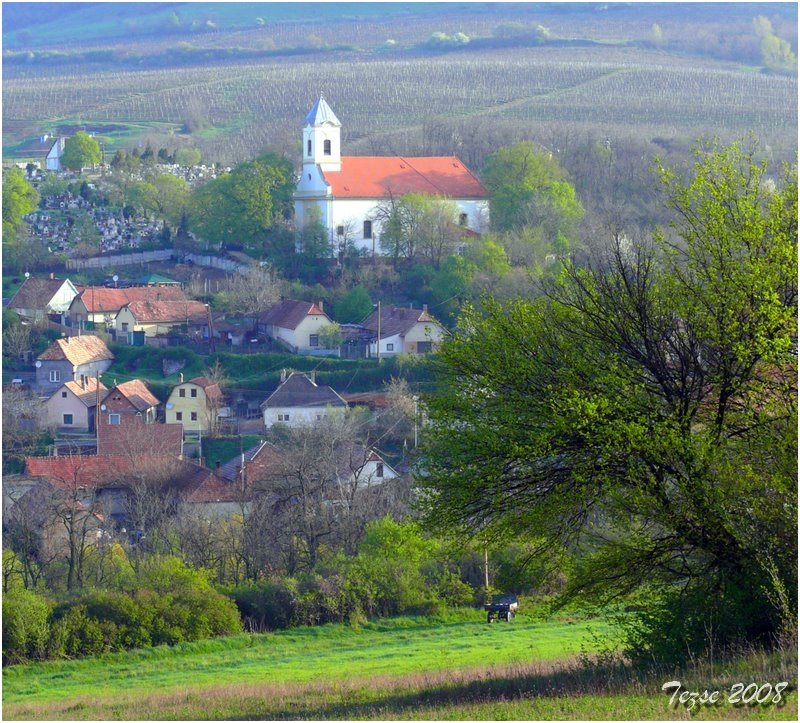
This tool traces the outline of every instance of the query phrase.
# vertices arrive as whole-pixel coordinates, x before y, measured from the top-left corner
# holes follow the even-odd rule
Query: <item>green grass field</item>
[[[522,614],[511,624],[486,625],[481,611],[468,611],[443,619],[406,617],[368,623],[358,626],[330,625],[258,635],[246,635],[72,661],[61,661],[6,667],[3,673],[3,713],[5,719],[530,719],[689,718],[685,709],[670,710],[657,678],[641,679],[615,665],[580,665],[577,655],[597,649],[597,635],[609,634],[609,626],[601,620],[562,619],[546,621]],[[735,707],[724,705],[701,713],[700,718],[795,719],[797,695],[793,691],[784,707]],[[748,668],[756,677],[776,682],[793,664],[761,657]],[[711,677],[706,684],[730,684]]]

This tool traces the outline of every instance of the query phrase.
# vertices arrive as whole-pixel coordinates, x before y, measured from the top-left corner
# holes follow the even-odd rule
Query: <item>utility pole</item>
[[[379,299],[377,306],[377,363],[380,364],[381,358],[380,344],[381,340],[381,302]]]
[[[213,334],[212,319],[210,305],[206,303],[207,314],[207,318],[209,338],[210,348],[211,353],[214,353],[215,349]]]
[[[96,406],[95,410],[96,444],[97,454],[99,454],[99,434],[100,406],[99,376],[99,371],[96,371],[95,375],[96,385]]]

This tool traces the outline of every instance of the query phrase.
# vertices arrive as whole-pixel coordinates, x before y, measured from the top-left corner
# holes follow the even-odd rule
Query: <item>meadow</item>
[[[544,619],[523,614],[510,624],[486,625],[482,612],[472,610],[437,618],[404,617],[351,625],[332,625],[232,637],[84,659],[5,667],[3,675],[3,711],[5,719],[537,719],[689,718],[684,708],[669,709],[659,675],[637,675],[613,662],[610,657],[591,658],[610,628],[602,619]],[[700,719],[792,719],[796,717],[796,691],[780,707],[720,706],[699,712]],[[761,655],[747,660],[747,676],[772,680],[791,671],[792,661]],[[696,665],[688,679],[725,687],[738,671]],[[662,671],[661,676],[675,675],[675,671]]]

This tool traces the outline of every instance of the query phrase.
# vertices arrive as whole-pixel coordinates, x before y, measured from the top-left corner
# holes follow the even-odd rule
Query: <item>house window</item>
[[[329,140],[324,140],[324,155],[329,156],[332,154],[331,151],[331,141]]]
[[[363,223],[363,238],[368,239],[372,238],[372,222],[369,220],[365,220]]]
[[[67,393],[68,392],[64,391],[61,393],[61,397],[63,398],[67,398]]]
[[[185,389],[180,389],[179,392],[179,397],[184,398],[185,396]]]
[[[122,322],[121,326],[122,328],[122,332],[128,332],[128,328],[129,324],[128,322]]]
[[[71,414],[64,414],[63,417],[63,424],[66,426],[73,425],[73,415]]]
[[[61,379],[61,375],[60,370],[50,370],[49,373],[49,381],[52,382],[59,382]]]
[[[176,421],[182,421],[183,415],[183,413],[181,412],[176,412]]]
[[[377,464],[376,462],[376,477],[381,478],[385,477],[384,476],[384,466],[382,462],[378,462]]]
[[[386,351],[393,351],[394,349],[394,344],[392,343],[387,343],[386,346]]]
[[[197,421],[198,417],[198,413],[196,412],[191,412],[191,421]]]
[[[309,345],[312,347],[318,347],[319,345],[319,335],[317,334],[311,334],[309,337]]]
[[[468,222],[468,215],[465,213],[461,213],[459,216],[459,225],[462,226],[466,227]]]
[[[190,396],[193,398],[196,398],[197,396],[197,389],[193,388],[192,387]]]
[[[307,155],[310,157],[312,154],[312,143],[311,139],[307,139]]]
[[[424,342],[417,342],[417,353],[421,354],[428,353],[432,351],[432,341],[426,341]]]
[[[342,225],[338,225],[336,229],[336,232],[338,236],[343,236],[344,234],[344,226]]]
[[[108,425],[120,425],[120,413],[112,413],[108,415]]]
[[[288,422],[291,415],[287,414],[278,414],[278,421],[281,422]]]
[[[317,414],[316,416],[316,420],[319,421],[321,420],[322,416],[321,414]]]

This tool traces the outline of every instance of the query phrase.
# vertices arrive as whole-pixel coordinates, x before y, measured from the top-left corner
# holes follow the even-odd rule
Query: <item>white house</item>
[[[390,200],[412,192],[448,199],[456,204],[459,216],[455,221],[473,231],[482,229],[488,219],[489,208],[488,193],[482,184],[457,157],[341,156],[341,123],[321,95],[307,116],[303,134],[303,157],[302,172],[294,194],[296,227],[300,228],[317,219],[328,229],[332,245],[348,237],[356,247],[374,253],[380,253],[381,222],[378,207]]]
[[[32,319],[41,320],[50,313],[65,314],[68,310],[73,300],[79,293],[78,288],[68,279],[56,279],[51,273],[50,278],[28,277],[9,302],[8,307],[16,312],[21,316]]]
[[[261,405],[266,430],[277,424],[284,424],[290,427],[298,427],[310,425],[322,420],[326,414],[344,413],[348,406],[344,399],[329,386],[316,385],[315,374],[292,373],[287,377],[285,371],[281,374],[281,383],[277,388]]]
[[[381,356],[390,356],[400,353],[419,355],[435,351],[448,332],[428,312],[426,304],[422,309],[416,309],[387,305],[381,308],[380,313],[376,310],[360,324],[372,337],[369,342],[369,356],[377,356],[379,343]]]
[[[331,324],[331,320],[324,311],[323,302],[310,302],[285,299],[260,315],[258,323],[261,331],[269,337],[283,341],[293,352],[309,351],[322,348],[319,337],[320,331],[326,326]]]

